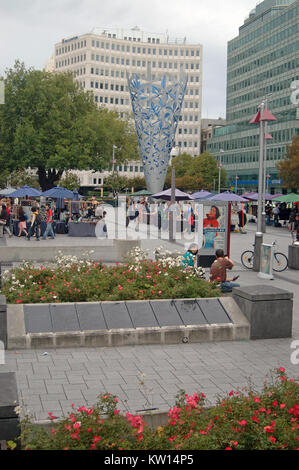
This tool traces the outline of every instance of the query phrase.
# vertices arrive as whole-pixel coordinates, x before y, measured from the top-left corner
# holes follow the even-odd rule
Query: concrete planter
[[[46,350],[52,348],[89,347],[107,347],[133,345],[172,344],[224,341],[241,340],[249,339],[250,324],[234,300],[230,297],[205,299],[186,299],[112,302],[52,304],[7,305],[8,349],[24,349],[29,348]]]

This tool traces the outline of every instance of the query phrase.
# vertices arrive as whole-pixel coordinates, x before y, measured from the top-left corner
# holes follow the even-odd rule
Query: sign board
[[[273,272],[273,259],[274,249],[273,245],[262,244],[261,246],[260,261],[260,271],[258,275],[259,278],[271,280],[274,279]]]
[[[196,209],[198,221],[198,230],[197,243],[199,247],[199,256],[201,259],[206,258],[213,262],[215,258],[215,253],[217,249],[222,249],[225,255],[229,256],[230,248],[230,204],[225,202],[215,201],[203,201],[196,205]],[[205,267],[210,266],[212,262],[209,262]]]

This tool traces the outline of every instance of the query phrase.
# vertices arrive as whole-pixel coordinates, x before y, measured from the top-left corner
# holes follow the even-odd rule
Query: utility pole
[[[175,202],[175,167],[173,164],[172,169],[171,188],[171,204],[170,206],[171,210],[169,214],[169,239],[170,243],[175,241],[174,230],[174,222],[175,218],[174,214]]]

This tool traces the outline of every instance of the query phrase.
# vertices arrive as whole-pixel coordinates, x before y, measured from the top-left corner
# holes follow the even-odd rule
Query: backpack
[[[36,217],[35,221],[36,225],[40,225],[42,221],[42,218],[40,214],[38,213],[36,216]]]

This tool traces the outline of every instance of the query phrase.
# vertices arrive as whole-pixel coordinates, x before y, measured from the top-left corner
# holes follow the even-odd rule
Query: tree
[[[64,176],[59,180],[58,185],[71,191],[74,191],[75,189],[79,190],[80,186],[80,178],[75,174],[71,172],[66,172]]]
[[[205,152],[199,156],[195,157],[185,153],[174,158],[173,159],[171,164],[175,166],[176,174],[176,186],[183,190],[197,191],[201,189],[212,190],[214,186],[214,181],[218,181],[219,171],[218,165],[216,159],[209,153]],[[170,188],[171,184],[171,179],[172,165],[168,169],[165,186]],[[221,172],[221,182],[224,186],[226,182],[226,172],[222,167]]]
[[[299,136],[295,135],[292,140],[292,144],[287,146],[287,153],[285,159],[278,163],[279,174],[283,182],[283,185],[288,188],[297,190],[299,187]]]
[[[111,175],[104,179],[104,185],[103,183],[104,188],[114,191],[119,192],[123,191],[127,188],[130,192],[133,187],[135,191],[136,192],[146,187],[146,183],[144,178],[139,177],[129,178],[121,176],[115,173],[115,174]]]
[[[12,172],[8,170],[3,170],[0,174],[0,188],[4,188],[8,186],[15,188],[21,187],[25,185],[30,186],[39,190],[40,190],[40,186],[38,181],[36,177],[30,175],[26,169],[19,169],[21,170],[16,170]]]
[[[5,84],[5,105],[0,107],[0,165],[3,170],[11,170],[23,168],[36,168],[41,188],[45,190],[54,186],[61,177],[64,171],[75,169],[100,171],[107,168],[111,162],[113,145],[117,146],[116,157],[119,161],[138,156],[136,131],[128,121],[121,120],[117,113],[111,112],[102,107],[98,108],[91,92],[85,92],[73,78],[72,73],[64,73],[54,74],[25,68],[24,63],[16,62],[14,68],[6,71]]]

